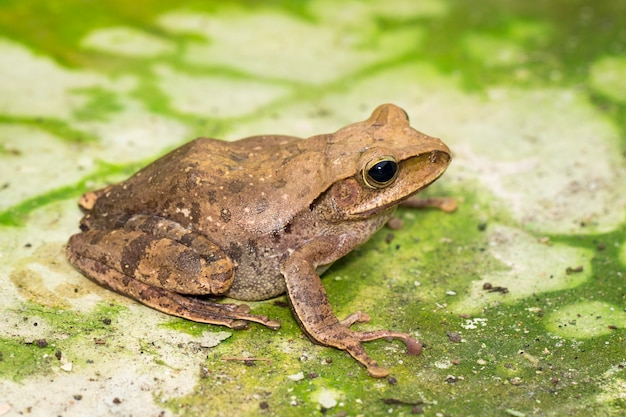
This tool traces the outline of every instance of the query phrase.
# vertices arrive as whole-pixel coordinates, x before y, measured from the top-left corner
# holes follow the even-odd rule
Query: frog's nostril
[[[432,151],[429,157],[429,162],[434,163],[443,162],[447,162],[450,160],[450,156],[446,153],[441,151]]]

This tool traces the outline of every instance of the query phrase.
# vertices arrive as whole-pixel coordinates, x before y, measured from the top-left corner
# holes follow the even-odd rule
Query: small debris
[[[450,342],[456,343],[460,343],[462,340],[462,338],[460,334],[456,332],[447,331],[446,333],[448,337]]]
[[[300,373],[289,375],[288,374],[287,378],[295,382],[299,381],[304,379],[304,375],[303,372],[298,372]]]
[[[326,390],[325,389],[320,392],[317,400],[318,402],[323,408],[328,409],[335,407],[338,403],[335,397],[336,395],[337,394],[332,391],[328,390]]]
[[[397,379],[394,377],[389,377],[388,380],[387,380],[390,385],[397,385]]]
[[[117,397],[115,397],[112,402],[117,405],[121,404],[122,401]]]
[[[60,369],[66,372],[71,372],[73,367],[73,363],[72,362],[68,362],[63,364],[60,366]]]
[[[510,378],[509,381],[512,385],[517,386],[521,385],[522,381],[523,380],[519,377],[512,377],[514,378]]]
[[[457,382],[458,380],[458,378],[452,375],[448,375],[445,380],[445,382],[449,384],[453,384]]]
[[[518,352],[521,356],[523,358],[529,362],[532,365],[536,367],[539,363],[541,361],[537,357],[526,352],[522,350]]]
[[[452,364],[451,361],[447,360],[442,360],[434,362],[434,366],[440,369],[446,369],[450,368]]]
[[[208,378],[210,376],[211,372],[207,367],[201,364],[200,367],[200,377],[204,379]]]
[[[495,286],[489,282],[485,282],[483,285],[483,290],[484,290],[491,293],[492,292],[498,292],[504,294],[508,293],[509,292],[508,288],[500,286]]]
[[[422,405],[425,403],[421,400],[413,401],[402,400],[394,398],[385,398],[380,400],[385,404],[390,405],[410,405],[417,406]]]
[[[482,222],[480,223],[479,223],[477,228],[478,228],[479,232],[480,230],[481,232],[486,230],[487,228],[487,224],[486,222]]]
[[[112,322],[113,321],[109,318],[104,318],[103,320],[102,318],[102,323],[106,325],[110,325]]]
[[[55,353],[55,358],[56,356],[57,360],[61,360],[62,358],[62,352],[59,350],[58,349]]]
[[[395,236],[393,233],[388,233],[385,237],[385,241],[388,245],[389,244],[394,240]]]
[[[511,409],[506,409],[503,411],[509,415],[515,417],[525,417],[526,415],[527,414]]]
[[[606,249],[606,247],[605,243],[601,242],[599,242],[596,247],[598,251],[602,251]]]
[[[254,365],[254,362],[258,361],[262,361],[267,362],[270,366],[272,363],[271,359],[266,358],[246,357],[225,357],[221,359],[223,360],[221,361],[239,361],[244,362],[245,365],[249,366]]]
[[[265,410],[269,409],[269,404],[267,402],[263,401],[259,403],[259,407],[261,410]]]
[[[204,331],[199,341],[200,347],[205,348],[211,348],[216,346],[220,344],[224,340],[230,337],[232,333],[225,331],[220,331],[216,332]]]
[[[73,396],[74,399],[78,401],[82,400],[83,396],[79,394],[77,394]]]
[[[46,339],[37,339],[35,342],[36,346],[40,348],[46,348],[48,345],[48,343]]]
[[[574,267],[567,267],[565,271],[567,275],[569,275],[573,273],[579,273],[583,271],[583,267],[581,264],[580,266]]]
[[[467,330],[471,330],[476,329],[480,327],[486,327],[488,322],[489,321],[485,318],[475,318],[471,319],[466,319],[465,323],[460,326]]]

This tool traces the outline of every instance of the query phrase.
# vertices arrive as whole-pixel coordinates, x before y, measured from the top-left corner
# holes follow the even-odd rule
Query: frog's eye
[[[363,172],[363,178],[365,183],[372,188],[381,188],[385,187],[395,180],[398,172],[398,165],[395,159],[389,155],[373,160],[367,163]]]

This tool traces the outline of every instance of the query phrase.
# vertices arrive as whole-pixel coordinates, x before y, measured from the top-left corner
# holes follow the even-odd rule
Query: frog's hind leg
[[[215,245],[201,236],[189,234],[178,235],[170,233],[154,234],[132,228],[123,228],[110,231],[91,230],[71,236],[68,246],[67,255],[71,263],[87,276],[98,283],[160,311],[194,321],[222,325],[237,329],[245,327],[248,321],[261,323],[273,329],[280,327],[279,323],[263,316],[250,315],[248,306],[214,303],[193,298],[180,294],[207,295],[221,295],[229,288],[234,276],[232,264]]]
[[[115,270],[92,259],[82,258],[70,260],[80,271],[89,276],[98,283],[116,292],[123,294],[159,311],[197,322],[220,325],[235,329],[242,329],[247,328],[247,322],[256,322],[264,325],[272,329],[280,328],[280,322],[272,320],[265,316],[249,314],[249,309],[248,305],[223,304],[202,300],[181,295],[171,291],[149,285],[130,277],[126,276]],[[105,282],[98,279],[89,272],[95,270],[104,273],[108,278]]]

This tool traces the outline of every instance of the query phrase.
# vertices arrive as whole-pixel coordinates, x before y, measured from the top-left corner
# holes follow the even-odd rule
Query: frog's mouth
[[[376,188],[369,187],[362,181],[362,188],[358,201],[348,212],[351,217],[363,218],[372,216],[396,207],[405,200],[427,187],[439,178],[446,171],[452,157],[447,149],[436,150],[402,160],[398,164],[398,171],[395,179],[384,187]]]

